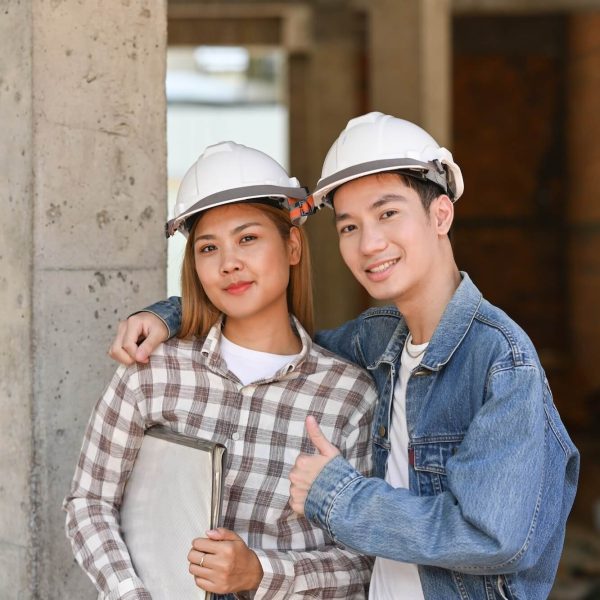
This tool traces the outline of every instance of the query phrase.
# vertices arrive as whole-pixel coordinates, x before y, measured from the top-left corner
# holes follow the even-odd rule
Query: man
[[[376,599],[543,599],[549,595],[562,548],[566,520],[575,496],[579,456],[560,420],[535,349],[525,333],[504,313],[487,302],[466,274],[457,270],[448,234],[454,217],[454,203],[463,192],[462,174],[450,154],[417,125],[379,113],[371,113],[350,121],[328,154],[314,197],[315,206],[330,205],[334,210],[341,254],[356,278],[374,298],[394,303],[391,307],[369,309],[352,322],[317,336],[318,343],[368,369],[378,387],[379,401],[372,430],[376,478],[364,478],[345,461],[309,417],[306,426],[319,454],[300,456],[290,475],[291,507],[325,529],[335,541],[377,557],[369,597]],[[112,350],[114,358],[144,357],[164,334],[152,316],[138,316],[123,326]],[[177,327],[177,304],[158,304],[151,309],[165,317],[171,329]],[[140,332],[148,336],[139,348],[136,343]]]

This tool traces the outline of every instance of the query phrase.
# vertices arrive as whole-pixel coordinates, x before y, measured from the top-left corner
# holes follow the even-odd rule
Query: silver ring
[[[205,560],[206,553],[203,553],[203,554],[198,566],[201,567],[203,567],[204,560]]]

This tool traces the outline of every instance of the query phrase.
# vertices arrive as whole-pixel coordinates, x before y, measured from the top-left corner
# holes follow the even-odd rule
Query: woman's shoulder
[[[366,370],[354,363],[321,346],[313,342],[310,354],[315,366],[315,372],[330,371],[337,375],[370,385],[372,385],[372,379]]]
[[[202,354],[201,352],[203,341],[197,338],[187,339],[182,339],[174,337],[160,344],[150,356],[148,362],[144,364],[138,364],[139,369],[153,369],[162,368],[168,365],[170,369],[178,366],[183,369],[198,361]]]

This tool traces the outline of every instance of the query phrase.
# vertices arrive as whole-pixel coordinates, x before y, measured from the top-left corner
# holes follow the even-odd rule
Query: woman
[[[311,449],[304,430],[305,415],[313,414],[333,442],[360,472],[370,472],[369,426],[376,397],[369,376],[311,342],[312,310],[308,248],[298,223],[305,217],[305,190],[267,155],[229,141],[207,148],[181,181],[175,217],[167,226],[169,235],[180,229],[188,235],[182,271],[183,320],[179,338],[166,342],[147,364],[120,368],[92,413],[70,493],[66,499],[67,529],[77,559],[105,598],[151,598],[137,574],[119,530],[119,505],[146,428],[160,423],[174,430],[224,443],[228,449],[221,527],[190,542],[189,569],[199,587],[215,594],[254,592],[254,598],[363,598],[369,583],[371,560],[335,546],[322,531],[289,509],[287,475],[298,453]]]

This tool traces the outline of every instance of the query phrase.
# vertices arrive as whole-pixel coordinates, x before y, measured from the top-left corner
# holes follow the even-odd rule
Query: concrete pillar
[[[115,367],[105,355],[118,318],[165,293],[166,249],[162,228],[166,213],[166,152],[164,83],[166,31],[166,9],[164,1],[127,0],[104,3],[31,1],[19,3],[0,1],[3,54],[0,60],[0,104],[4,133],[0,140],[0,177],[5,205],[0,240],[0,332],[3,342],[0,352],[0,412],[4,430],[0,440],[0,598],[95,598],[95,591],[75,563],[65,536],[61,502],[68,489],[88,415]]]
[[[365,4],[369,11],[369,46],[370,102],[371,108],[416,122],[433,135],[441,145],[451,144],[451,0],[374,0]]]
[[[3,49],[0,59],[0,115],[3,131],[0,141],[0,183],[2,210],[0,241],[0,403],[0,420],[3,432],[0,438],[0,598],[27,598],[30,539],[30,479],[32,444],[30,416],[33,389],[31,320],[32,314],[32,213],[31,92],[31,13],[29,5],[22,6],[16,11],[8,0],[0,1],[0,37]]]
[[[329,6],[315,6],[312,20],[314,39],[307,57],[293,57],[290,63],[291,170],[301,178],[304,184],[313,188],[319,178],[326,153],[349,119],[365,112],[366,108],[362,102],[364,82],[364,16],[351,7]],[[356,281],[341,259],[338,247],[338,238],[333,221],[333,211],[324,209],[307,221],[307,229],[312,250],[317,328],[331,328],[355,317],[368,306],[369,298],[364,290]]]
[[[600,360],[600,320],[597,315],[600,304],[600,199],[597,192],[600,187],[600,116],[597,109],[600,104],[600,12],[575,13],[569,17],[568,111],[567,130],[569,169],[568,185],[569,189],[567,214],[569,230],[569,295],[573,366],[577,379],[577,385],[572,389],[579,390],[583,397],[578,399],[575,417],[585,420],[587,412],[592,408],[591,404],[586,409],[585,400],[600,393],[600,372],[597,367]]]

